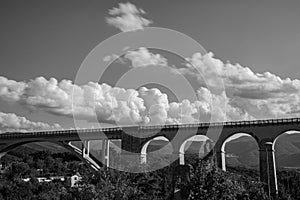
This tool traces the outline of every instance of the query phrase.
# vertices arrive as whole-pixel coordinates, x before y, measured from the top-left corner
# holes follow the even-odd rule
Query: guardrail
[[[148,130],[155,129],[153,130],[162,129],[169,129],[190,128],[194,128],[209,127],[216,126],[214,127],[233,126],[265,125],[270,124],[281,124],[300,123],[300,118],[285,118],[283,119],[266,119],[262,120],[242,121],[217,122],[207,123],[209,122],[202,123],[188,124],[184,124],[178,125],[180,124],[161,125],[141,126],[137,126],[125,127],[128,128],[137,128],[140,130]],[[105,134],[110,134],[120,133],[123,131],[122,127],[112,127],[110,128],[83,129],[60,130],[54,131],[44,131],[22,132],[9,132],[0,134],[0,139],[16,138],[20,137],[24,138],[31,137],[64,136],[78,136],[79,134],[94,133],[101,132]]]

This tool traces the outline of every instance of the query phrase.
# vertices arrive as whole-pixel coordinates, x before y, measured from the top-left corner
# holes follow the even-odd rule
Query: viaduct
[[[113,128],[89,129],[30,132],[23,133],[19,132],[13,132],[0,134],[0,158],[9,151],[21,145],[33,142],[49,142],[57,144],[64,147],[78,156],[83,161],[87,163],[96,170],[100,168],[102,163],[109,164],[109,140],[121,139],[121,148],[123,152],[129,152],[136,153],[145,157],[147,146],[155,138],[162,137],[171,142],[173,149],[173,155],[176,155],[180,164],[184,164],[184,160],[182,160],[182,154],[184,154],[184,148],[182,148],[186,141],[196,135],[204,135],[216,142],[212,151],[216,156],[217,165],[222,169],[226,171],[225,154],[225,144],[228,139],[234,135],[243,133],[253,137],[257,143],[259,148],[259,158],[260,180],[267,184],[269,195],[275,196],[278,192],[276,169],[274,151],[274,145],[278,137],[282,134],[291,131],[300,131],[300,118],[289,118],[287,119],[277,119],[246,121],[223,122],[176,125],[148,126],[117,127]],[[90,154],[90,141],[94,140],[102,140],[104,148],[101,162],[97,160],[94,156]],[[83,145],[80,149],[71,143],[75,141],[81,141]]]

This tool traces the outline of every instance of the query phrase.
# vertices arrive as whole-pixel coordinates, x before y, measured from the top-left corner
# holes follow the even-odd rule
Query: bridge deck
[[[124,129],[143,130],[147,130],[151,129],[155,130],[160,129],[172,129],[191,128],[195,128],[220,127],[229,127],[252,126],[277,125],[289,124],[300,123],[300,118],[287,118],[283,119],[268,119],[264,120],[242,121],[218,122],[203,123],[189,124],[185,124],[177,125],[179,124],[165,125],[139,126],[119,127],[104,128],[88,129],[74,129],[68,130],[46,131],[20,132],[9,132],[0,134],[0,140],[9,140],[21,138],[35,138],[39,137],[46,138],[54,137],[59,138],[64,138],[66,137],[75,139],[79,139],[85,136],[89,138],[99,139],[103,138],[114,139],[121,139],[121,136]]]

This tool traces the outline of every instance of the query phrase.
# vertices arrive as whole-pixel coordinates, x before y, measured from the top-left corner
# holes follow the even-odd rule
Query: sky
[[[69,0],[61,1],[31,0],[25,1],[5,0],[0,2],[0,77],[0,131],[29,130],[70,128],[75,126],[73,117],[79,119],[76,126],[85,127],[96,126],[95,119],[103,125],[115,124],[122,125],[143,125],[173,123],[195,123],[203,121],[247,120],[268,118],[299,117],[300,85],[299,78],[300,26],[299,15],[300,1],[280,1],[276,0],[254,1],[200,1],[196,0],[184,1],[171,0],[161,1],[85,1]],[[186,58],[179,58],[167,52],[142,46],[136,50],[126,51],[126,45],[122,59],[112,60],[114,54],[98,59],[108,62],[113,62],[100,82],[87,82],[80,85],[75,84],[75,78],[82,63],[88,54],[100,43],[106,39],[121,32],[135,36],[148,27],[161,27],[179,31],[194,39],[206,49],[207,54],[194,52]],[[223,78],[225,91],[214,90],[219,84],[214,77]],[[165,78],[167,87],[157,84]],[[152,84],[140,84],[148,78]],[[120,80],[118,87],[113,84]],[[74,89],[76,98],[72,98]]]

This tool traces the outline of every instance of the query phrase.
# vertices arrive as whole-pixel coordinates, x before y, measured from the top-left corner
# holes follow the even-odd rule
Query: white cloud
[[[149,51],[147,48],[142,47],[137,50],[133,51],[128,51],[124,56],[124,58],[126,58],[130,60],[133,68],[141,67],[154,66],[167,66],[168,64],[167,59],[162,56],[159,54],[155,54]]]
[[[3,77],[0,76],[0,94],[1,98],[7,101],[18,101],[23,92],[25,87],[26,87],[26,84],[22,82],[17,82],[13,80],[8,80],[7,78]]]
[[[0,133],[16,131],[20,132],[42,130],[53,130],[62,129],[62,127],[58,124],[50,125],[46,123],[42,122],[33,122],[29,120],[24,117],[17,116],[16,114],[12,113],[6,113],[0,112]]]
[[[106,22],[110,25],[111,25],[119,29],[124,32],[137,30],[142,29],[152,23],[153,22],[141,16],[143,14],[145,14],[145,11],[141,9],[136,7],[135,5],[128,2],[126,3],[119,3],[119,7],[115,7],[109,10],[109,15],[111,16],[106,18]]]
[[[18,82],[0,76],[0,100],[18,103],[34,110],[42,110],[57,115],[71,117],[75,116],[81,119],[91,120],[96,119],[100,122],[116,122],[121,125],[126,124],[149,124],[192,123],[202,121],[244,120],[269,118],[300,117],[300,80],[283,79],[268,72],[262,74],[256,73],[238,64],[223,63],[221,60],[214,58],[212,52],[204,55],[197,53],[186,60],[190,62],[184,67],[180,68],[176,72],[196,77],[200,83],[199,88],[196,92],[198,99],[193,102],[187,99],[180,102],[169,102],[168,96],[156,88],[148,89],[143,87],[138,90],[112,87],[104,83],[100,84],[92,82],[82,85],[76,85],[67,79],[59,82],[54,78],[47,79],[39,77],[27,82]],[[135,51],[129,51],[124,57],[130,60],[132,67],[145,67],[151,65],[168,66],[167,59],[158,54],[151,53],[145,48],[141,48]],[[225,91],[216,93],[207,88],[214,87],[218,87],[218,79],[222,79],[225,85]],[[203,83],[207,84],[211,87],[208,87]],[[204,74],[205,80],[202,79]]]
[[[69,117],[73,117],[73,113],[78,118],[87,120],[98,119],[99,122],[116,122],[119,124],[153,124],[176,123],[190,123],[198,121],[194,115],[200,115],[209,111],[208,107],[210,102],[204,100],[193,102],[186,100],[176,103],[177,102],[170,103],[166,94],[155,88],[149,89],[143,87],[138,90],[121,88],[117,87],[112,87],[106,84],[100,84],[91,82],[80,86],[74,84],[68,80],[63,80],[59,82],[54,78],[46,79],[41,76],[27,82],[15,82],[2,77],[0,88],[8,87],[13,89],[4,91],[0,96],[1,100],[18,103],[32,110],[40,110],[48,112],[52,114]],[[10,93],[17,93],[13,99],[7,99]],[[12,87],[12,85],[22,85],[22,89]]]
[[[262,74],[253,72],[250,68],[242,66],[238,64],[224,63],[220,60],[213,57],[215,56],[211,53],[203,55],[196,53],[191,58],[187,58],[187,67],[177,70],[182,73],[197,77],[201,85],[207,84],[210,88],[218,87],[219,80],[222,79],[225,87],[227,98],[227,104],[226,113],[229,120],[248,119],[278,118],[283,117],[296,117],[300,114],[292,111],[299,110],[300,104],[300,80],[283,79],[269,72],[266,72]]]
[[[91,82],[81,86],[76,85],[68,80],[63,80],[59,82],[53,77],[48,80],[43,77],[38,77],[28,82],[17,82],[1,77],[2,82],[0,82],[0,90],[3,91],[0,95],[0,99],[21,104],[32,110],[42,110],[57,115],[71,117],[75,116],[83,119],[92,120],[98,118],[99,121],[106,122],[116,121],[121,123],[128,123],[132,119],[135,124],[141,121],[140,112],[145,110],[143,99],[140,99],[138,91],[131,89],[125,89],[116,87],[112,87],[106,84],[100,84]],[[11,93],[15,94],[13,98],[7,98]],[[17,88],[13,86],[16,85],[22,85],[22,88]],[[9,90],[1,88],[12,88]]]
[[[283,97],[287,95],[300,93],[300,80],[292,80],[288,78],[283,79],[269,72],[266,72],[262,74],[254,73],[250,68],[242,66],[238,64],[224,63],[220,60],[215,58],[214,57],[213,53],[209,53],[202,55],[199,53],[195,53],[191,58],[187,58],[187,68],[183,68],[179,69],[180,72],[196,76],[198,77],[200,82],[205,82],[211,87],[213,87],[219,83],[213,81],[219,80],[219,77],[223,79],[227,92],[229,96],[236,96],[249,99],[265,99],[279,97]],[[200,72],[202,76],[198,76]],[[205,77],[205,80],[202,78]]]

